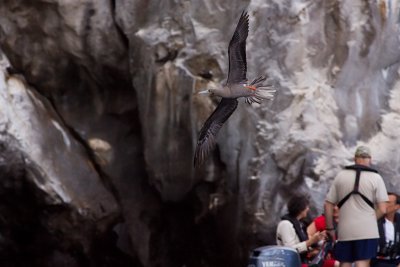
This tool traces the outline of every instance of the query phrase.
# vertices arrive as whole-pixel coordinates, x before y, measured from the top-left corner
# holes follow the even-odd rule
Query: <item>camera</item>
[[[395,259],[398,253],[398,245],[391,241],[390,240],[387,244],[386,242],[384,247],[380,247],[379,250],[378,255],[386,257],[390,257],[390,259]]]

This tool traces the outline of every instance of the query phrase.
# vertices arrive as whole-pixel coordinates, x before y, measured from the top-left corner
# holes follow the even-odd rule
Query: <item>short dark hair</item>
[[[307,196],[305,195],[294,195],[289,201],[287,205],[288,212],[291,217],[297,217],[309,204],[309,200]]]
[[[397,194],[393,192],[389,192],[386,194],[390,195],[394,195],[396,198],[396,204],[399,205],[400,203],[400,196]]]

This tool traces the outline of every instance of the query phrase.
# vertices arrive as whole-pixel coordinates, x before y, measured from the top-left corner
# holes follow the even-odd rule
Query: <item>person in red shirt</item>
[[[323,215],[316,217],[313,221],[307,228],[307,232],[308,236],[312,236],[314,233],[327,230],[326,229],[326,222],[325,217],[326,216]],[[326,259],[325,259],[323,267],[337,267],[341,264],[339,262],[335,260],[331,254],[330,253]],[[335,226],[338,222],[339,212],[339,210],[337,206],[335,206],[333,215]]]

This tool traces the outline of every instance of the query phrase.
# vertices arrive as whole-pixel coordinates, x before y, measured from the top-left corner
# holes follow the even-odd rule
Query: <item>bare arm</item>
[[[325,201],[324,209],[326,222],[326,229],[333,229],[333,214],[334,204],[331,203],[327,201]]]
[[[307,232],[309,240],[317,231],[316,226],[314,221],[307,227]]]
[[[387,204],[386,202],[380,202],[377,204],[376,211],[376,215],[377,219],[381,218],[382,216],[386,214],[386,210]]]
[[[333,220],[333,216],[334,204],[330,202],[326,201],[325,200],[324,210],[325,214],[326,226],[326,231],[331,239],[334,240],[336,239],[335,234]]]

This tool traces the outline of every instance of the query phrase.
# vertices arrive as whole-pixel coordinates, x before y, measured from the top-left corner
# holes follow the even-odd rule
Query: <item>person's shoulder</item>
[[[378,173],[380,172],[364,172],[366,173],[368,177],[370,177],[374,179],[381,179],[383,180],[382,176]]]
[[[292,224],[290,221],[286,219],[282,219],[279,223],[280,224]]]
[[[375,177],[378,179],[384,180],[383,179],[383,177],[378,173],[374,173]]]
[[[292,223],[288,220],[284,219],[280,221],[278,225],[278,227],[283,227],[292,226]]]
[[[349,176],[354,176],[355,171],[350,169],[341,169],[337,174],[335,178],[336,180],[340,179],[344,179],[348,177]]]
[[[287,232],[294,231],[294,227],[292,223],[288,220],[284,220],[286,219],[280,221],[277,227],[277,232],[282,233]]]
[[[354,165],[345,165],[343,166],[342,166],[338,173],[340,174],[344,174],[353,173],[357,170],[354,167]]]

